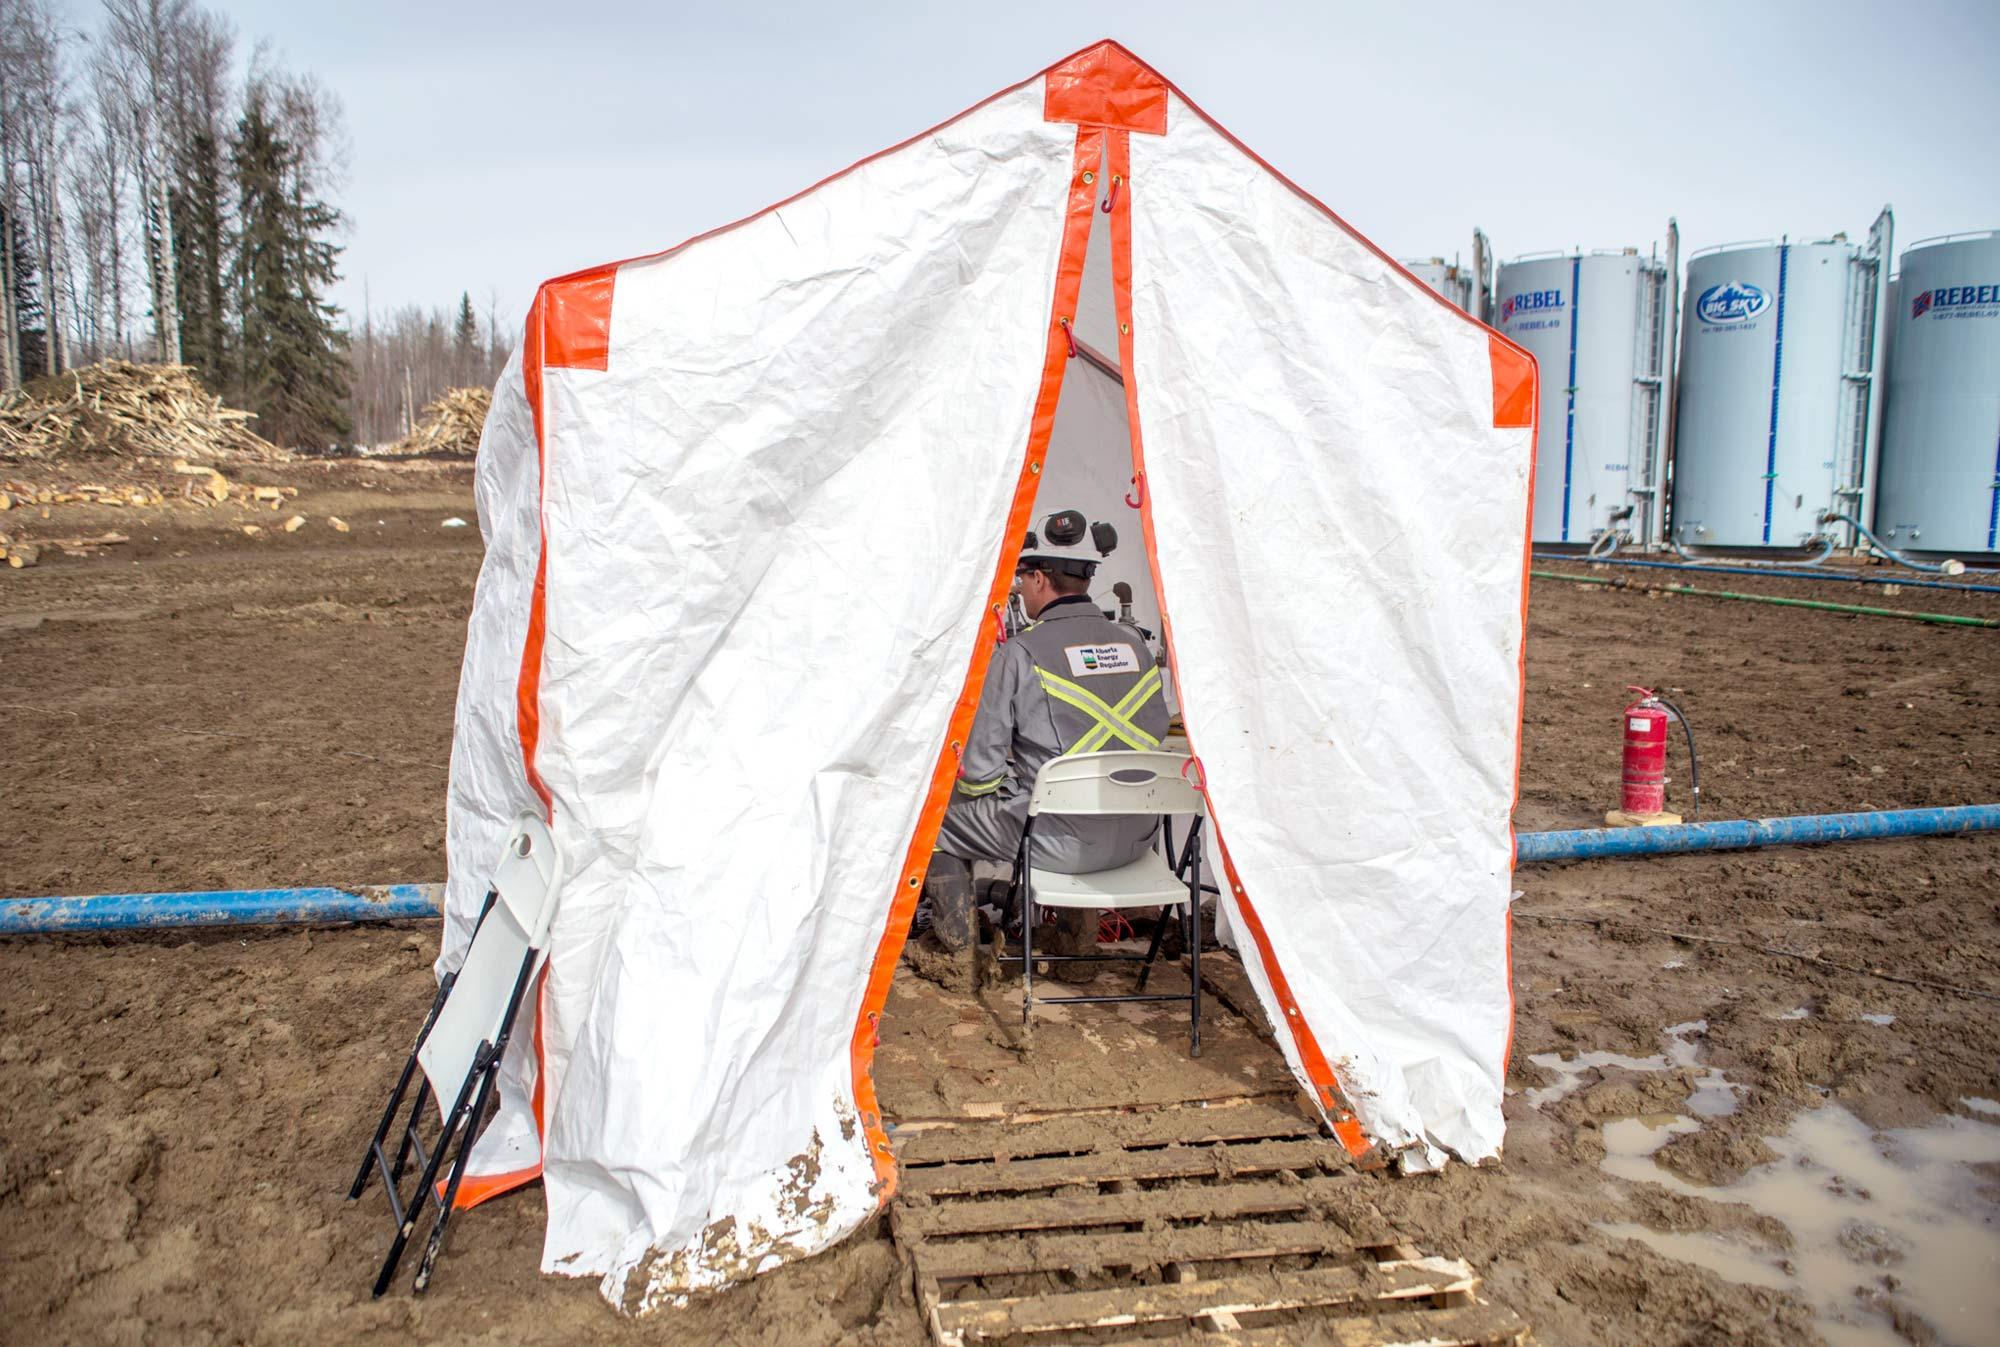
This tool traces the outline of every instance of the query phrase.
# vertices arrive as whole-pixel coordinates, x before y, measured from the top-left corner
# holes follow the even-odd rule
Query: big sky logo
[[[1561,311],[1564,307],[1564,293],[1560,288],[1538,291],[1524,292],[1504,298],[1501,308],[1501,316],[1503,323],[1511,320],[1518,313],[1531,313],[1545,311]]]
[[[1750,321],[1765,311],[1771,301],[1768,293],[1756,286],[1735,281],[1708,288],[1697,299],[1696,310],[1701,322],[1722,326],[1739,325]]]
[[[1974,286],[1942,287],[1922,292],[1912,299],[1911,319],[1919,318],[1934,310],[1944,313],[1960,311],[1967,309],[2000,305],[2000,284]]]

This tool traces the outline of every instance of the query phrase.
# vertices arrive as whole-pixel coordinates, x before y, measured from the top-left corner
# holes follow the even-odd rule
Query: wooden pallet
[[[1462,1260],[1424,1256],[1401,1240],[1370,1199],[1370,1180],[1351,1169],[1339,1144],[1320,1139],[1316,1126],[1285,1106],[1251,1100],[1233,1107],[1179,1108],[1024,1123],[936,1127],[897,1137],[902,1176],[892,1227],[913,1273],[920,1306],[940,1347],[1093,1342],[1166,1343],[1198,1329],[1205,1341],[1271,1347],[1306,1337],[1343,1347],[1422,1343],[1429,1347],[1493,1347],[1521,1342],[1527,1327],[1513,1313],[1477,1300],[1478,1278]]]

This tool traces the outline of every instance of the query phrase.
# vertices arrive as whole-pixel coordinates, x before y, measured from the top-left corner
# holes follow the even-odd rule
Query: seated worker
[[[962,772],[940,829],[926,882],[934,933],[946,949],[963,949],[975,936],[970,862],[982,860],[1012,864],[1025,830],[1029,798],[1038,772],[1050,759],[1071,753],[1157,748],[1170,720],[1161,691],[1162,674],[1140,633],[1103,615],[1088,594],[1099,560],[1116,548],[1116,533],[1108,523],[1088,526],[1082,513],[1070,509],[1044,518],[1040,535],[1029,532],[1016,568],[1016,591],[1033,621],[994,651],[962,761]],[[1087,873],[1115,868],[1136,859],[1152,845],[1158,820],[1149,816],[1047,817],[1035,827],[1033,865],[1060,873]],[[1096,914],[1065,910],[1052,953],[1085,953],[1095,946]],[[1087,979],[1087,965],[1060,965]]]

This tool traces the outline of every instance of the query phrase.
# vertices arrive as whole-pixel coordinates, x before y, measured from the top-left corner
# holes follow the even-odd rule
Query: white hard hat
[[[1079,510],[1063,510],[1044,517],[1037,528],[1027,532],[1016,569],[1044,569],[1060,571],[1084,579],[1090,578],[1101,560],[1111,554],[1117,544],[1116,530],[1107,522],[1090,523]]]

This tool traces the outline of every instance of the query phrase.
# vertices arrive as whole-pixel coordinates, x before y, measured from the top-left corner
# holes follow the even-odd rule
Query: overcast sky
[[[1860,239],[1884,202],[1895,206],[1898,245],[1941,233],[2000,227],[2000,4],[1993,0],[1645,5],[1175,2],[1125,7],[1034,1],[978,5],[441,2],[437,0],[205,0],[235,20],[244,49],[268,37],[292,66],[314,71],[343,99],[352,151],[340,204],[351,220],[338,303],[358,307],[365,282],[374,305],[453,302],[462,290],[518,319],[539,280],[583,266],[656,250],[757,209],[939,121],[1102,36],[1121,40],[1267,159],[1397,256],[1468,255],[1472,227],[1484,226],[1501,258],[1551,248],[1651,247],[1678,215],[1685,251],[1727,241],[1845,232]],[[94,3],[71,0],[82,22],[95,27]]]

